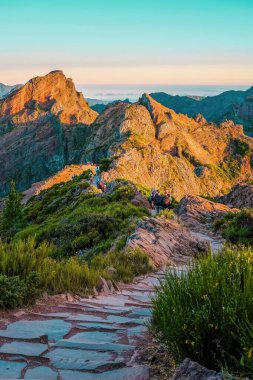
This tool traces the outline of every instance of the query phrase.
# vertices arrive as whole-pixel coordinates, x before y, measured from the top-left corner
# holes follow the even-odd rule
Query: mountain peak
[[[76,91],[75,86],[72,79],[67,78],[61,70],[54,70],[44,76],[40,76],[33,78],[20,88],[13,93],[9,94],[5,99],[0,102],[0,113],[1,117],[0,122],[5,121],[10,121],[15,125],[26,124],[30,122],[36,121],[42,117],[49,114],[53,114],[59,117],[61,123],[66,124],[70,124],[81,123],[89,125],[96,119],[97,115],[95,111],[91,110],[83,96],[83,94]]]

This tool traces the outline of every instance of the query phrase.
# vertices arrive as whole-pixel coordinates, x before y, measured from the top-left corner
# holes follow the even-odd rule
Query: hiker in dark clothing
[[[163,208],[163,196],[161,195],[159,190],[157,190],[155,195],[154,198],[154,206],[158,214]]]
[[[154,209],[154,202],[155,196],[157,191],[154,189],[152,189],[149,199],[150,204],[152,209]]]
[[[100,170],[99,166],[96,166],[95,171],[96,171],[96,175],[99,176],[100,176]]]

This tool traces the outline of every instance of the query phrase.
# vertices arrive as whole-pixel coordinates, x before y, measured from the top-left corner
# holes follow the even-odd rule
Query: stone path
[[[9,324],[5,329],[0,330],[0,379],[86,380],[144,380],[149,379],[149,367],[135,363],[139,347],[143,346],[148,333],[146,325],[151,314],[151,298],[155,288],[164,277],[164,272],[160,271],[150,275],[141,277],[134,283],[130,285],[124,285],[121,290],[116,294],[83,299],[74,302],[64,302],[56,306],[45,305],[45,312],[39,313],[30,313],[25,315],[23,320],[19,320]]]

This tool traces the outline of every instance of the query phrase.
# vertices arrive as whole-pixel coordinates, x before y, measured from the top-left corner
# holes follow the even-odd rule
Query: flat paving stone
[[[143,318],[144,319],[138,318],[140,319],[132,318],[123,317],[119,316],[109,315],[107,318],[108,322],[110,322],[118,324],[135,324],[140,325],[138,324],[143,324],[147,321]]]
[[[107,320],[99,316],[90,315],[86,314],[74,314],[70,316],[69,315],[68,321],[77,321],[92,322],[109,323]]]
[[[6,330],[0,330],[0,336],[3,337],[25,339],[35,339],[47,334],[49,340],[58,340],[68,333],[72,326],[71,324],[64,321],[60,319],[52,319],[50,320],[46,320],[40,321],[42,320],[30,321],[20,321],[12,323],[8,325]]]
[[[150,317],[152,313],[152,310],[147,308],[136,308],[134,309],[133,309],[132,313],[128,314],[129,317],[137,317],[139,316]]]
[[[95,342],[77,341],[69,339],[63,340],[65,339],[58,341],[55,345],[55,347],[73,348],[78,349],[84,350],[107,351],[121,352],[122,351],[132,351],[136,348],[135,347],[134,345],[127,345],[115,343],[105,342]]]
[[[123,363],[123,359],[121,357],[114,359],[110,352],[98,352],[82,350],[61,348],[57,348],[43,356],[49,359],[54,367],[58,369],[75,370],[95,370],[100,367],[106,365],[112,365],[116,363]]]
[[[0,353],[13,354],[28,356],[39,356],[48,349],[48,346],[44,344],[37,343],[23,342],[17,342],[13,341],[15,342],[7,343],[3,344],[0,348]]]
[[[127,367],[110,371],[103,372],[98,374],[92,373],[86,373],[74,371],[60,371],[60,374],[63,380],[147,380],[150,378],[149,373],[149,368],[146,366],[138,366],[134,367]]]
[[[85,322],[84,323],[80,323],[79,322],[78,327],[83,327],[89,329],[106,330],[114,331],[119,330],[126,330],[126,328],[117,326],[112,324],[99,323]]]
[[[37,367],[30,369],[28,369],[25,374],[25,379],[36,380],[57,380],[58,376],[57,372],[53,371],[51,368],[43,366],[39,366],[41,367]],[[74,379],[75,378],[71,379],[74,380]]]
[[[116,333],[112,332],[106,332],[92,331],[88,331],[86,332],[81,332],[76,334],[71,337],[71,340],[79,341],[92,342],[116,342],[121,338]]]
[[[16,379],[21,378],[21,374],[22,370],[26,367],[26,363],[17,362],[0,360],[0,379]]]

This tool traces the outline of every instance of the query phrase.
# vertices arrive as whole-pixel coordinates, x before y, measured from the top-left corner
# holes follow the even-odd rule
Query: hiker
[[[100,170],[99,166],[96,166],[95,171],[96,171],[96,175],[99,176],[100,176]]]
[[[107,188],[105,184],[103,182],[99,181],[97,185],[97,188],[101,190],[103,191],[101,192],[106,192]]]
[[[154,189],[152,189],[150,194],[149,201],[152,209],[154,209],[154,201],[155,195],[157,191]]]
[[[157,190],[155,195],[154,198],[154,206],[158,214],[163,208],[163,196],[161,195],[159,190]]]
[[[165,195],[163,199],[163,204],[164,208],[171,209],[172,207],[172,198],[168,190],[166,190],[165,193]]]
[[[91,171],[89,175],[89,179],[91,186],[93,183],[93,174]]]

